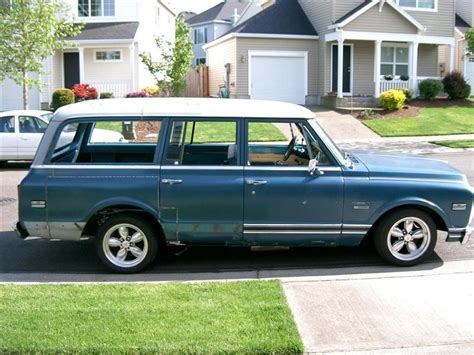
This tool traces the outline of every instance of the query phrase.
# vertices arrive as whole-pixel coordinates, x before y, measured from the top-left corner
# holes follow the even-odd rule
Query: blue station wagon
[[[302,107],[285,103],[242,100],[192,99],[120,99],[90,101],[64,107],[56,112],[44,136],[30,171],[19,187],[19,221],[14,227],[21,238],[32,236],[56,240],[78,240],[95,237],[98,256],[111,271],[127,273],[138,272],[153,262],[159,249],[171,245],[194,245],[322,247],[357,246],[366,238],[372,238],[382,258],[393,265],[408,266],[420,263],[433,252],[439,231],[448,232],[447,241],[467,243],[470,233],[469,223],[472,217],[473,191],[464,175],[444,162],[420,157],[341,151],[318,125],[312,112]],[[125,139],[119,142],[91,140],[95,130],[106,129],[123,134]]]

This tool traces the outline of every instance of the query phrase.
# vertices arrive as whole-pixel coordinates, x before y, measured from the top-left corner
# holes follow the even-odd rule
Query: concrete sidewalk
[[[346,150],[367,150],[407,154],[424,154],[447,153],[470,151],[474,152],[474,149],[455,149],[428,143],[433,141],[474,139],[474,134],[437,136],[398,137],[382,138],[351,115],[347,114],[343,114],[318,106],[307,107],[315,113],[317,121],[323,128],[340,147]]]
[[[474,309],[473,305],[474,261],[448,263],[435,270],[410,274],[383,273],[377,274],[357,274],[347,277],[334,276],[309,280],[283,280],[286,294],[307,353],[389,353],[470,354],[474,353]]]

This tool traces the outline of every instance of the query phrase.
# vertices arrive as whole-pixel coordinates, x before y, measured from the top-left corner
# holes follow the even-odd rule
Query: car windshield
[[[52,113],[49,113],[41,115],[41,119],[47,122],[48,123],[49,123],[53,115]]]
[[[347,166],[351,166],[351,162],[348,159],[346,152],[340,149],[332,139],[325,131],[317,122],[315,118],[308,121],[314,130],[321,139],[336,157],[342,163]]]

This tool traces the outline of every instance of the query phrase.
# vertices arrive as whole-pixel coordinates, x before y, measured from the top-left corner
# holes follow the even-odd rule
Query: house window
[[[407,47],[399,46],[383,46],[381,53],[381,75],[392,75],[398,77],[403,75],[407,76],[409,73],[409,50]]]
[[[115,0],[78,0],[78,11],[79,17],[87,17],[108,16],[115,16]]]
[[[206,58],[196,58],[195,61],[195,65],[197,66],[206,64]]]
[[[202,44],[207,43],[207,28],[203,27],[199,28],[196,28],[194,31],[194,44]]]
[[[437,1],[439,0],[398,0],[398,2],[399,6],[410,9],[429,10],[437,10]]]
[[[111,61],[121,61],[122,57],[122,52],[119,50],[110,50],[106,51],[95,51],[95,61],[99,61],[101,62],[106,61],[110,62]]]

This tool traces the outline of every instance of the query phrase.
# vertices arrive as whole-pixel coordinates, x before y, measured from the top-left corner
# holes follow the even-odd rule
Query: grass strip
[[[0,352],[63,353],[198,353],[301,353],[303,348],[279,281],[265,282],[244,282],[152,285],[141,284],[125,285],[0,285]]]
[[[451,135],[452,134],[470,134],[474,133],[474,108],[453,106],[444,108],[422,108],[419,116],[415,118],[386,118],[363,121],[365,125],[383,137],[423,136]]]
[[[447,147],[452,148],[474,148],[474,140],[450,140],[446,141],[438,141],[430,142],[430,143]]]

